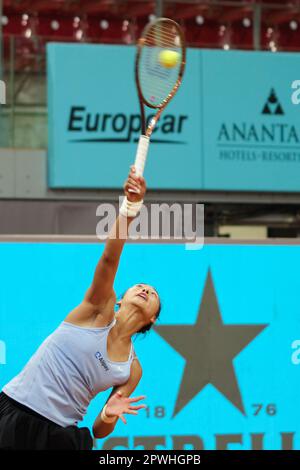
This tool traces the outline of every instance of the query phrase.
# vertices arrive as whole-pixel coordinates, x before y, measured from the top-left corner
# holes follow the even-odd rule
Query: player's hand
[[[137,406],[133,406],[132,403],[137,402],[145,398],[145,396],[141,396],[133,398],[125,397],[122,396],[122,392],[119,391],[112,395],[108,401],[105,412],[108,417],[118,417],[126,424],[128,423],[123,415],[124,413],[136,415],[138,414],[137,410],[147,407],[143,404]]]
[[[130,202],[139,202],[144,199],[144,198],[146,191],[146,186],[145,179],[141,176],[136,176],[136,171],[134,166],[133,164],[130,168],[130,172],[127,179],[124,184],[124,191],[125,195]]]

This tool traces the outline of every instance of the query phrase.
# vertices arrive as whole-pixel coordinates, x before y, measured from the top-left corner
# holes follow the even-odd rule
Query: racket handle
[[[143,174],[146,161],[148,152],[149,142],[150,141],[149,137],[142,135],[141,135],[139,139],[135,161],[135,165],[136,173],[137,176],[142,176]]]

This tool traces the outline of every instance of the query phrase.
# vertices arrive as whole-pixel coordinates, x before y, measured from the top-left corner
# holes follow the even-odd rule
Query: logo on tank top
[[[105,370],[106,371],[110,370],[109,369],[109,368],[106,363],[101,353],[99,351],[95,353],[96,360],[97,358],[98,360],[102,366]]]

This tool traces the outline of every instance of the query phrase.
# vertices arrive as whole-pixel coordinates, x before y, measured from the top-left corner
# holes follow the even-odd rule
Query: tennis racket
[[[176,93],[181,83],[185,67],[186,54],[185,41],[183,32],[179,25],[173,20],[166,18],[159,18],[148,24],[143,31],[137,45],[137,51],[135,63],[135,77],[141,112],[141,135],[139,139],[135,161],[136,176],[142,176],[146,162],[150,138],[154,128],[164,109]],[[147,125],[145,110],[145,106],[157,110],[154,116]],[[171,57],[173,61],[171,64],[164,60],[164,54],[167,59]]]

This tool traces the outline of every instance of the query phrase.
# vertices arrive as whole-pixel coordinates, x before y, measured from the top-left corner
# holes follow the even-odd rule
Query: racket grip
[[[142,135],[141,135],[139,139],[135,161],[135,165],[136,173],[137,176],[142,176],[143,174],[146,161],[148,152],[149,142],[150,141],[149,137]]]

